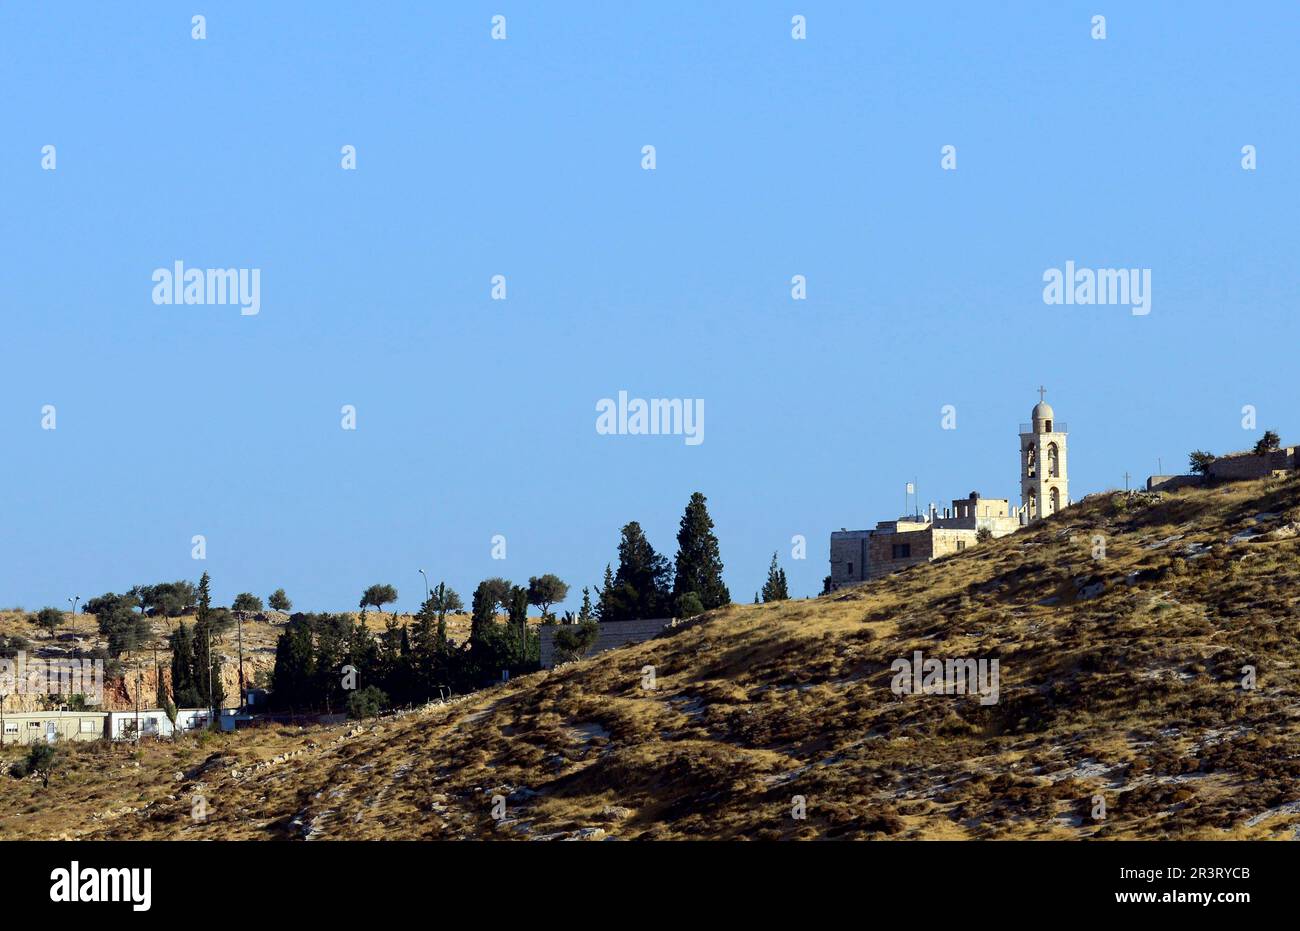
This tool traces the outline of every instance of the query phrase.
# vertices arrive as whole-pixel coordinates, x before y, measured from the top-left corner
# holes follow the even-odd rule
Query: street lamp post
[[[430,591],[428,579],[426,573],[422,568],[418,570],[423,577],[426,590],[426,603],[430,596]]]
[[[76,595],[75,597],[67,599],[72,603],[72,611],[71,613],[75,615],[77,612],[77,604],[79,601],[79,595]]]

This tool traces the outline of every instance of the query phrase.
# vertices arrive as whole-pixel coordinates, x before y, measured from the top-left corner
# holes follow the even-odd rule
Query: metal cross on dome
[[[1045,400],[1045,391],[1046,391],[1045,387],[1040,386],[1038,390],[1040,394],[1040,402]]]

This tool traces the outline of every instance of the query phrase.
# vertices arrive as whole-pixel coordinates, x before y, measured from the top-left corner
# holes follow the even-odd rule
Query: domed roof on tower
[[[1033,433],[1048,433],[1053,432],[1054,410],[1045,400],[1046,389],[1041,386],[1038,390],[1041,399],[1034,407],[1031,414]]]

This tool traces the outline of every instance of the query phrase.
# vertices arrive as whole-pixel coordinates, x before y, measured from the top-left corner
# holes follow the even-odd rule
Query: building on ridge
[[[977,492],[951,502],[951,508],[937,509],[932,503],[926,513],[878,522],[873,530],[842,530],[831,533],[829,591],[875,579],[907,567],[951,555],[977,545],[983,530],[993,538],[1002,537],[1069,505],[1067,462],[1068,428],[1055,420],[1054,410],[1041,398],[1046,390],[1040,388],[1040,401],[1032,410],[1030,424],[1020,424],[1020,469],[1021,505],[1014,509],[1007,498],[984,498]]]

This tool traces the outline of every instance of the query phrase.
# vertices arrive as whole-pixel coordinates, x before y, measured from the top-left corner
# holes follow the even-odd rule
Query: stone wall
[[[1146,490],[1172,491],[1178,488],[1202,485],[1209,481],[1236,481],[1263,478],[1278,472],[1294,471],[1300,468],[1300,447],[1284,447],[1266,454],[1256,454],[1249,452],[1227,454],[1212,461],[1205,476],[1184,474],[1180,475],[1152,475],[1147,478]]]
[[[672,621],[667,618],[604,622],[598,623],[598,635],[595,643],[584,655],[588,657],[629,644],[640,643],[660,635]],[[555,638],[563,627],[559,625],[544,625],[539,628],[540,644],[540,660],[542,668],[552,668],[555,663]]]
[[[868,559],[867,544],[871,531],[832,531],[830,547],[831,579],[833,588],[857,584],[866,580],[866,566]]]
[[[867,578],[875,579],[906,567],[929,561],[932,557],[932,550],[934,543],[934,530],[919,530],[896,533],[880,532],[873,534],[868,543],[868,559]],[[895,558],[893,554],[894,546],[908,545],[911,553],[906,557]]]
[[[1266,454],[1258,455],[1251,453],[1234,454],[1217,458],[1210,464],[1208,473],[1213,479],[1232,480],[1241,480],[1265,477],[1276,471],[1291,471],[1297,468],[1296,447],[1285,447]]]

